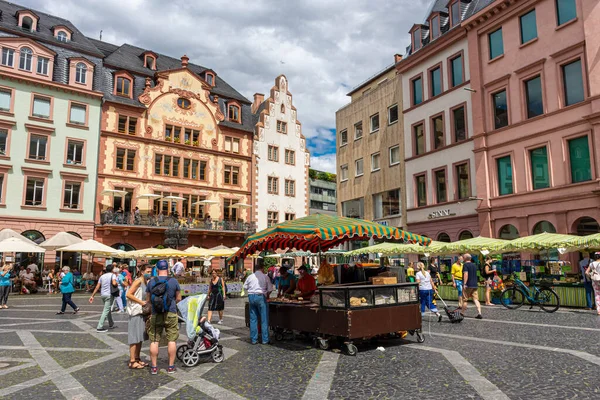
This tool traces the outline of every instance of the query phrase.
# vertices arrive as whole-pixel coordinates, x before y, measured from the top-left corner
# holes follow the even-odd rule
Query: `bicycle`
[[[513,274],[514,285],[503,290],[500,297],[501,304],[508,309],[512,310],[517,309],[523,305],[526,298],[532,308],[536,304],[543,310],[548,313],[552,313],[558,310],[560,306],[560,300],[558,294],[551,288],[551,283],[540,280],[536,282],[540,285],[539,289],[534,281],[529,288],[519,279]]]

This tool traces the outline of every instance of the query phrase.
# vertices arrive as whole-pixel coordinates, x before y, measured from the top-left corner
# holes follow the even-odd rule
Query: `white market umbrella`
[[[88,259],[88,265],[87,272],[89,272],[89,268],[90,264],[93,259],[93,256],[110,256],[123,254],[124,252],[113,248],[91,239],[57,249],[58,251],[65,252],[74,252],[85,253],[90,255],[90,259]]]
[[[137,199],[147,199],[148,201],[147,207],[150,209],[150,201],[151,201],[163,198],[162,197],[162,195],[151,193],[147,193],[143,194],[139,194],[141,195],[137,196]]]
[[[101,192],[101,195],[106,195],[114,197],[117,196],[125,196],[127,193],[128,192],[124,190],[106,189]]]
[[[9,228],[6,228],[0,231],[0,241],[2,241],[9,238],[16,238],[22,241],[26,242],[30,244],[36,245],[38,244],[13,230]]]
[[[178,196],[167,196],[163,197],[163,200],[176,201],[181,201],[185,200],[185,198]]]
[[[202,200],[194,203],[200,204],[204,204],[208,205],[213,204],[220,204],[220,202],[215,200]]]
[[[252,208],[252,205],[244,203],[236,203],[232,205],[228,208],[234,208],[241,209],[248,208]]]
[[[0,253],[45,253],[45,249],[35,244],[28,243],[19,239],[15,237],[12,237],[5,239],[0,242]]]
[[[60,248],[79,243],[84,242],[81,238],[66,232],[60,232],[55,235],[49,239],[41,243],[39,246],[47,250],[56,250]],[[62,268],[63,256],[63,251],[60,251],[60,265]]]

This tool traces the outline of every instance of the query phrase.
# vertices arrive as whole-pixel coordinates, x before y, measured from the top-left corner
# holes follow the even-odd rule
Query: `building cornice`
[[[0,71],[0,79],[3,79],[20,82],[19,83],[31,84],[35,86],[40,86],[59,91],[67,92],[80,95],[87,97],[101,99],[104,95],[102,92],[85,90],[68,85],[52,81],[41,80],[34,77],[28,77],[23,75],[11,73],[6,71]]]
[[[455,27],[448,32],[437,38],[409,56],[399,61],[395,66],[398,73],[403,73],[431,57],[437,55],[442,50],[454,44],[462,39],[466,39],[467,35],[466,30],[462,29],[462,27]]]

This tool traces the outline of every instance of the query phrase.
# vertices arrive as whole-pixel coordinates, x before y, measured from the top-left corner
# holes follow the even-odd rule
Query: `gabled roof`
[[[23,7],[15,4],[4,1],[0,1],[0,11],[1,15],[0,22],[0,30],[9,32],[13,32],[23,37],[29,37],[36,40],[45,41],[54,45],[64,47],[98,56],[102,54],[89,39],[82,34],[70,21],[41,12]],[[27,11],[34,13],[39,17],[36,31],[31,32],[21,29],[18,25],[18,20],[17,13]],[[72,39],[68,42],[60,42],[54,37],[53,26],[61,25],[72,31]]]

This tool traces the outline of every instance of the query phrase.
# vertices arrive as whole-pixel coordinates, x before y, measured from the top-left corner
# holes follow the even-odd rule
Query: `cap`
[[[168,270],[168,264],[166,260],[159,260],[156,265],[156,268],[159,270]]]

